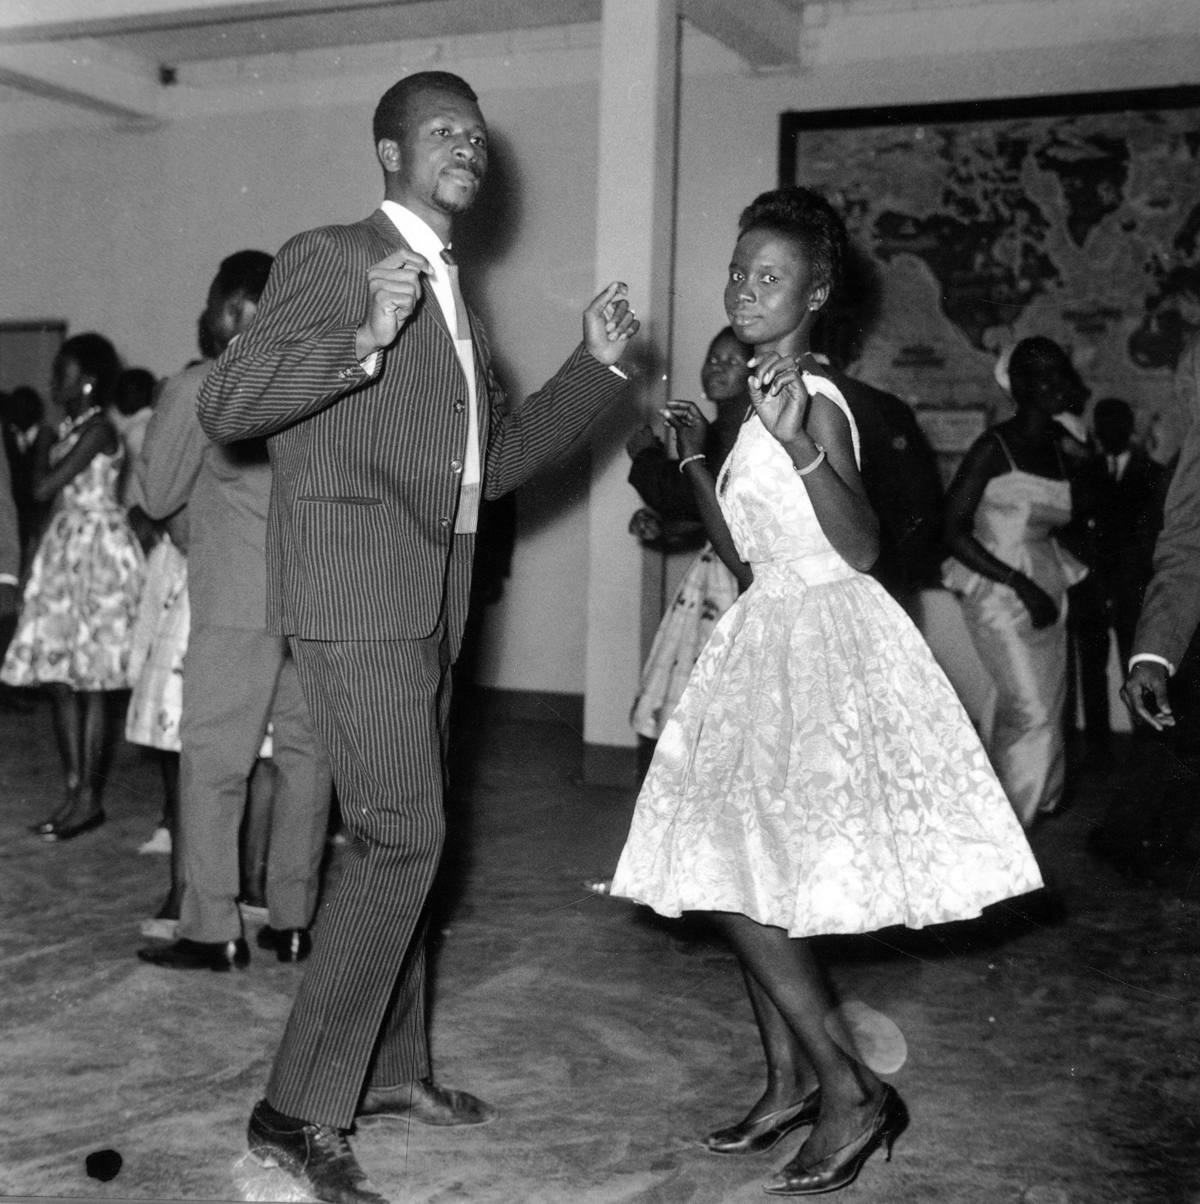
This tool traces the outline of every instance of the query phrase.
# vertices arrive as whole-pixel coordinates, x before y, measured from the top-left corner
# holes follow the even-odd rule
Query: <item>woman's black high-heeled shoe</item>
[[[48,842],[59,843],[69,840],[100,827],[105,822],[106,816],[104,810],[98,810],[79,822],[68,825],[54,825],[49,832],[43,834],[43,839]]]
[[[78,786],[67,785],[63,801],[53,815],[43,821],[29,826],[29,831],[34,834],[45,837],[54,832],[73,811],[76,805],[78,790]]]
[[[764,1185],[764,1191],[772,1195],[801,1196],[830,1193],[852,1184],[869,1157],[882,1145],[886,1147],[886,1160],[890,1162],[893,1144],[909,1123],[909,1112],[895,1089],[885,1083],[883,1098],[870,1124],[851,1141],[814,1164],[804,1166],[799,1154]]]
[[[709,1152],[726,1155],[741,1155],[758,1153],[771,1149],[787,1134],[800,1127],[815,1123],[820,1108],[820,1088],[816,1087],[794,1105],[767,1114],[754,1121],[744,1121],[713,1132],[703,1139],[702,1145]]]

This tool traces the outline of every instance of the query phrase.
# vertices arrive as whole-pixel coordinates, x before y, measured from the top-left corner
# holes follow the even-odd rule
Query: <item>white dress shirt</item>
[[[383,200],[381,207],[410,247],[430,263],[432,269],[425,277],[440,308],[453,341],[467,383],[468,421],[467,445],[463,452],[460,489],[471,487],[477,499],[481,484],[480,428],[473,345],[470,330],[458,331],[456,307],[452,288],[442,252],[447,247],[425,221],[407,208],[389,200]],[[455,530],[459,533],[468,533],[476,531],[477,503],[472,507],[461,506]],[[377,366],[377,352],[363,361],[364,370],[373,375]]]

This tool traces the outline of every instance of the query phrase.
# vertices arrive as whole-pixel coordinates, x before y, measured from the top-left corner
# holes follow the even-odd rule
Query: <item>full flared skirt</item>
[[[128,660],[145,567],[143,552],[122,512],[114,508],[67,508],[54,515],[36,552],[24,593],[20,619],[0,672],[0,681],[17,687],[59,682],[77,691],[96,692],[129,688]]]
[[[186,559],[168,538],[162,539],[150,554],[141,602],[132,637],[129,670],[132,690],[126,714],[125,738],[133,743],[172,752],[181,751],[179,729],[182,704],[183,667],[190,628]]]
[[[1039,869],[968,716],[911,620],[874,580],[858,574],[812,586],[769,566],[756,566],[756,581],[716,626],[657,745],[612,884],[612,894],[633,898],[670,917],[689,910],[732,911],[798,936],[864,932],[899,924],[915,927],[978,916],[984,906],[1040,887]]]
[[[738,596],[737,579],[723,563],[711,545],[707,545],[690,566],[660,624],[643,670],[631,716],[631,726],[641,736],[652,739],[658,738],[682,695],[697,659],[717,623]]]

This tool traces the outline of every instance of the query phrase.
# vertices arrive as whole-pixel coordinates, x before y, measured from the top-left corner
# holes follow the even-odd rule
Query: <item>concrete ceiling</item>
[[[600,21],[602,0],[217,0],[10,0],[0,7],[0,45],[94,39],[112,49],[165,65],[419,39],[498,33]],[[688,19],[753,60],[777,60],[793,54],[802,0],[681,0],[681,10]]]
[[[121,119],[140,120],[163,114],[151,93],[163,72],[191,65],[421,40],[493,35],[599,23],[602,0],[5,0],[0,5],[0,103],[32,97],[53,100]],[[737,53],[751,67],[784,71],[797,63],[804,0],[679,0],[680,13],[695,27]]]

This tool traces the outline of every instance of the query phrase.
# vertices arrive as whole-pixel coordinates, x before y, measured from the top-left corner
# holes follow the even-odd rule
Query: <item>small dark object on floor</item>
[[[120,1171],[123,1161],[121,1156],[117,1151],[110,1149],[104,1149],[89,1154],[86,1159],[85,1165],[88,1176],[101,1182],[107,1182],[115,1178]]]

